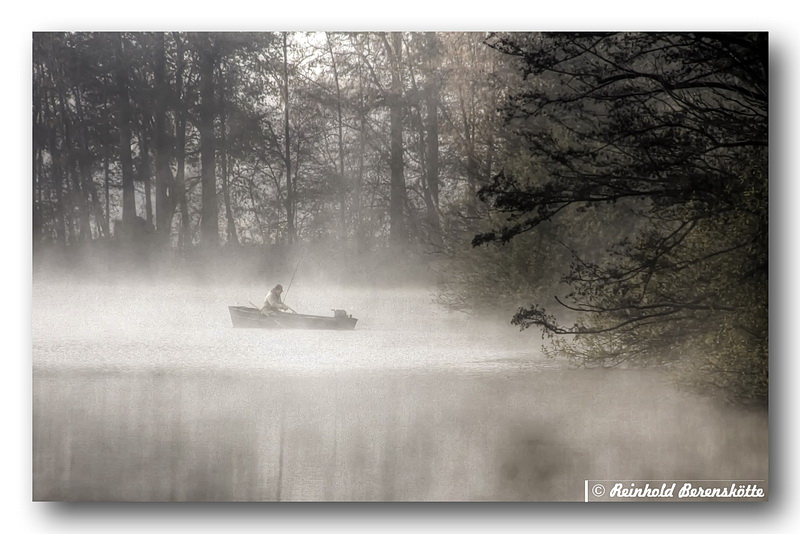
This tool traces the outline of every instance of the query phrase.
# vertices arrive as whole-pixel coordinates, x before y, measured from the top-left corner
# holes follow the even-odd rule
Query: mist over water
[[[518,334],[514,326],[493,324],[436,306],[428,289],[385,290],[323,287],[290,288],[286,302],[297,312],[331,316],[333,308],[344,309],[359,320],[354,331],[232,329],[228,305],[262,305],[267,288],[250,285],[209,286],[189,285],[166,285],[140,286],[44,283],[34,287],[33,335],[35,367],[72,367],[99,369],[136,369],[250,371],[257,370],[319,372],[327,373],[346,370],[449,369],[480,369],[513,358],[516,365],[558,366],[540,357],[537,338]]]
[[[675,390],[659,373],[647,371],[591,371],[570,369],[562,362],[542,358],[539,334],[449,311],[436,305],[430,289],[369,289],[295,283],[285,301],[298,312],[331,316],[331,308],[345,309],[360,320],[354,331],[289,331],[232,328],[227,305],[261,304],[268,287],[242,283],[204,285],[168,283],[106,284],[49,279],[33,281],[33,483],[35,500],[234,501],[310,500],[583,500],[584,479],[767,479],[767,414],[724,409],[696,396]]]

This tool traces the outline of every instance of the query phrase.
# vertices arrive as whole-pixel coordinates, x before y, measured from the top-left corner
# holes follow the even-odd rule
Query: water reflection
[[[349,372],[317,377],[274,373],[52,372],[35,372],[33,457],[34,500],[191,501],[582,500],[585,478],[765,478],[767,453],[766,422],[759,414],[733,414],[669,392],[654,375],[565,372],[469,375],[404,373],[384,374]]]

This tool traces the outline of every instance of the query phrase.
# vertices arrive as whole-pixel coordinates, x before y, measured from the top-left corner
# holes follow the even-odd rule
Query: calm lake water
[[[227,305],[261,303],[268,287],[242,285],[98,284],[33,280],[33,488],[35,500],[187,501],[431,501],[584,500],[584,479],[767,479],[768,455],[767,414],[726,410],[698,397],[679,392],[654,372],[574,370],[541,356],[539,333],[482,321],[437,307],[429,290],[387,290],[292,286],[286,302],[301,313],[331,314],[330,308],[344,308],[360,320],[354,331],[280,331],[232,329]]]

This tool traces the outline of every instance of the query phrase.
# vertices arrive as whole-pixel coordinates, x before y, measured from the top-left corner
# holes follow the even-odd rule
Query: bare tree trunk
[[[425,198],[428,223],[431,243],[438,248],[442,246],[442,240],[439,213],[439,153],[438,120],[439,89],[437,77],[439,68],[436,33],[429,31],[426,35],[426,41],[430,63],[427,71],[426,104],[427,113],[426,120],[426,152],[427,160]]]
[[[110,221],[111,217],[110,208],[110,158],[111,146],[107,144],[104,157],[104,195],[106,219],[106,236],[111,238],[110,227]]]
[[[80,138],[79,167],[82,186],[83,191],[88,195],[91,203],[91,210],[86,210],[86,220],[82,222],[82,226],[85,225],[88,231],[90,231],[89,218],[89,213],[94,214],[95,222],[101,235],[107,235],[107,223],[100,205],[96,187],[91,173],[87,126],[83,113],[82,94],[80,87],[75,88],[75,99],[78,122],[80,126]]]
[[[392,36],[391,46],[385,34],[382,34],[384,45],[391,64],[391,85],[389,94],[387,99],[390,110],[390,171],[391,175],[390,188],[390,242],[393,247],[401,246],[407,242],[408,235],[404,217],[404,209],[406,190],[403,157],[402,92],[402,34],[396,31]]]
[[[461,111],[464,129],[463,134],[465,142],[466,154],[466,161],[467,195],[466,203],[467,213],[468,217],[475,217],[477,213],[476,195],[479,172],[475,149],[474,112],[473,94],[470,90],[469,93],[461,102]],[[468,113],[466,99],[469,98],[470,110]]]
[[[42,148],[37,142],[34,150],[33,159],[33,186],[34,190],[32,212],[33,217],[32,226],[32,244],[34,248],[41,242],[43,235],[43,216],[42,211],[43,193],[42,195],[44,173],[43,154]],[[40,103],[35,100],[36,114],[39,114]],[[41,122],[37,120],[36,123],[37,129],[41,128]]]
[[[201,216],[201,243],[207,247],[215,247],[219,245],[219,231],[216,183],[216,141],[214,127],[215,104],[214,99],[214,73],[216,61],[216,53],[212,39],[202,35],[198,40],[199,48],[199,67],[200,103],[198,128],[200,136],[202,199]]]
[[[283,70],[284,114],[285,168],[286,174],[286,193],[285,206],[287,217],[287,234],[288,244],[292,245],[296,239],[295,216],[295,206],[294,189],[292,179],[290,140],[290,109],[288,72],[287,33],[283,32]]]
[[[339,234],[342,241],[346,240],[347,236],[346,221],[346,191],[345,166],[343,132],[342,103],[341,91],[338,74],[337,65],[329,35],[326,32],[326,37],[330,56],[337,97],[338,156],[339,161],[337,191],[339,203]]]
[[[229,84],[220,66],[220,81],[221,85],[220,92],[221,148],[220,160],[222,179],[222,187],[226,217],[227,243],[231,245],[239,245],[239,241],[232,209],[229,188],[228,159],[227,133],[226,118],[226,105],[227,91]]]
[[[83,91],[79,81],[73,89],[77,116],[78,156],[78,168],[77,185],[79,186],[80,226],[81,239],[92,239],[90,215],[95,213],[96,225],[99,229],[101,225],[97,220],[97,211],[96,192],[91,173],[90,162],[91,158],[89,148],[87,124],[83,111]],[[99,217],[102,219],[102,212]]]
[[[51,81],[56,91],[62,132],[61,145],[62,169],[64,173],[66,192],[64,211],[67,234],[67,242],[72,244],[80,241],[84,235],[84,229],[80,225],[82,221],[82,215],[85,211],[82,199],[82,194],[79,181],[79,176],[76,172],[74,165],[75,153],[73,145],[73,139],[70,116],[66,104],[68,98],[63,85],[65,78],[59,64],[51,72]],[[75,210],[76,206],[79,213],[78,230],[75,229]]]
[[[118,93],[118,107],[120,136],[119,140],[120,160],[122,171],[122,187],[123,191],[122,208],[122,221],[124,226],[130,230],[134,227],[136,215],[134,179],[131,149],[131,108],[129,100],[128,74],[123,55],[123,46],[121,34],[117,33],[113,35],[116,54],[116,69],[115,74]]]
[[[112,145],[109,143],[105,143],[103,156],[104,174],[103,190],[104,194],[105,214],[105,234],[108,239],[112,237],[110,202],[110,165]],[[105,88],[103,91],[103,101],[104,111],[110,115],[112,106],[109,103],[108,96]]]
[[[361,70],[361,65],[359,62],[359,101],[360,107],[359,112],[359,157],[357,179],[355,189],[356,223],[357,245],[360,251],[365,251],[367,248],[366,238],[364,228],[364,213],[362,190],[364,180],[365,164],[366,140],[366,113],[365,98],[363,84],[363,78]]]
[[[51,179],[52,185],[55,195],[54,217],[56,230],[56,242],[62,244],[66,244],[66,232],[63,193],[62,155],[58,145],[57,134],[55,123],[55,106],[54,97],[51,91],[50,98],[50,103],[45,105],[45,121],[50,124],[49,133],[49,149],[51,157]]]
[[[190,224],[185,179],[185,164],[186,154],[185,150],[186,128],[186,117],[185,100],[183,96],[183,75],[186,65],[184,56],[185,50],[183,39],[179,32],[174,32],[177,50],[177,62],[175,78],[175,92],[178,105],[176,112],[176,119],[175,144],[177,165],[175,182],[176,199],[180,208],[181,218],[181,226],[178,239],[178,248],[183,250],[190,245]]]
[[[76,133],[78,137],[77,158],[78,169],[75,178],[75,199],[79,209],[79,239],[83,241],[92,239],[90,216],[92,210],[90,201],[91,197],[91,172],[90,168],[88,142],[86,138],[87,134],[85,129],[86,125],[82,115],[82,97],[80,87],[76,87],[74,94],[74,98],[76,106],[78,128]]]
[[[252,177],[246,178],[248,187],[249,196],[251,203],[255,220],[262,238],[262,244],[267,244],[269,240],[268,233],[264,229],[264,227],[258,214],[258,209],[256,203]]]
[[[174,209],[174,202],[171,194],[173,186],[173,178],[169,163],[172,150],[166,128],[167,103],[169,99],[169,89],[166,82],[165,63],[165,35],[159,31],[156,35],[155,67],[154,74],[156,94],[154,121],[155,163],[156,189],[156,226],[161,244],[168,243],[171,232],[171,222]]]
[[[145,209],[147,224],[153,226],[153,210],[152,195],[151,174],[150,157],[149,138],[146,129],[147,118],[143,116],[141,128],[139,134],[140,159],[139,180],[144,184],[145,196]]]
[[[33,89],[33,158],[32,162],[33,174],[33,198],[32,213],[33,217],[32,224],[32,244],[34,251],[43,238],[44,223],[42,209],[43,205],[44,169],[44,140],[40,136],[45,131],[46,125],[44,118],[42,80],[42,64],[37,60],[38,52],[34,42]]]

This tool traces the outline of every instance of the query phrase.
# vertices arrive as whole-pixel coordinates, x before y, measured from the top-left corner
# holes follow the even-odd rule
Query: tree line
[[[492,175],[497,109],[503,88],[494,74],[500,55],[483,44],[483,34],[457,33],[35,33],[33,41],[33,244],[74,245],[111,238],[149,239],[181,252],[193,247],[286,244],[330,238],[362,250],[413,244],[442,249],[444,221],[451,206],[474,203],[474,191]]]

